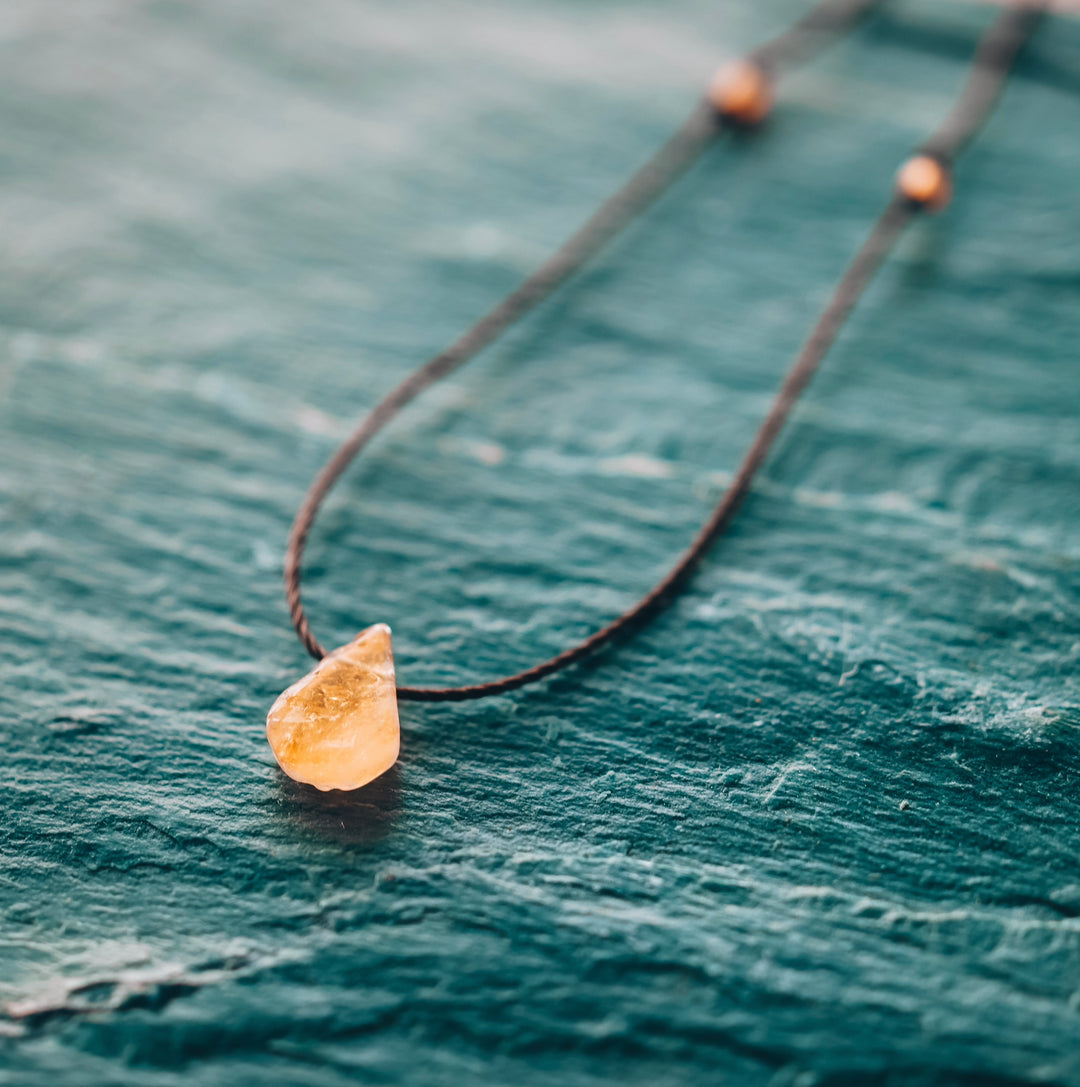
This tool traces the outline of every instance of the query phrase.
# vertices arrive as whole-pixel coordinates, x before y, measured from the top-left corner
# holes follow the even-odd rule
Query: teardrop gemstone
[[[283,692],[273,704],[267,718],[267,738],[281,769],[292,778],[322,790],[354,790],[377,778],[396,762],[401,745],[390,627],[378,623],[364,630],[350,643],[328,654],[313,671]]]

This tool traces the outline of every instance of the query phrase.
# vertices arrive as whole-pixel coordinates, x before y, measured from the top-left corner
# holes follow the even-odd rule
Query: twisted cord
[[[408,402],[436,381],[465,363],[557,288],[668,187],[694,160],[723,127],[711,105],[702,101],[672,138],[558,250],[543,266],[452,345],[401,382],[356,429],[316,477],[293,523],[285,564],[286,594],[292,621],[303,644],[317,660],[326,652],[314,637],[300,597],[302,551],[322,501],[358,453]],[[398,687],[398,698],[416,701],[462,701],[506,692],[537,681],[584,658],[652,614],[680,587],[733,517],[787,419],[869,282],[921,205],[896,194],[885,209],[848,268],[789,371],[732,482],[698,535],[667,575],[634,606],[600,630],[560,654],[525,671],[493,681],[451,688]],[[922,148],[947,165],[981,127],[993,107],[1017,53],[1034,28],[1039,12],[1027,6],[1016,6],[1003,13],[981,39],[968,80],[947,119]],[[791,28],[749,56],[754,62],[772,70],[805,57],[845,30],[872,7],[875,0],[827,0]]]

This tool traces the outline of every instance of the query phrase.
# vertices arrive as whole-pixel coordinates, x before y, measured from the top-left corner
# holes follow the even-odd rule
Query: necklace
[[[292,525],[285,565],[286,594],[292,622],[303,645],[320,663],[278,698],[268,713],[267,736],[278,763],[289,776],[322,789],[355,789],[375,779],[396,763],[401,745],[397,701],[462,701],[507,692],[537,681],[573,664],[650,617],[680,588],[712,544],[731,521],[787,419],[861,295],[907,226],[924,211],[940,210],[952,196],[952,163],[989,117],[1018,53],[1036,26],[1042,11],[1026,4],[1012,5],[996,18],[978,44],[967,80],[946,119],[900,170],[893,195],[849,265],[793,363],[732,482],[695,539],[663,579],[627,612],[571,648],[525,671],[492,681],[450,688],[396,686],[390,629],[384,622],[370,626],[349,643],[328,653],[314,637],[300,596],[301,564],[306,541],[323,500],[360,451],[402,408],[424,390],[468,361],[548,296],[672,184],[722,131],[758,126],[772,109],[774,85],[779,74],[812,56],[855,26],[878,0],[825,0],[791,28],[718,73],[701,102],[666,144],[543,265],[457,341],[406,378],[365,418],[316,477]]]

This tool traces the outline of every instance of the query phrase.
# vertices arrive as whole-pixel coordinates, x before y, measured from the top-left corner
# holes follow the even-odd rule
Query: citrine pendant
[[[313,671],[283,692],[273,704],[267,718],[267,738],[280,767],[292,778],[322,790],[354,790],[379,777],[396,762],[401,745],[390,627],[378,623],[364,630],[350,643],[328,654]]]

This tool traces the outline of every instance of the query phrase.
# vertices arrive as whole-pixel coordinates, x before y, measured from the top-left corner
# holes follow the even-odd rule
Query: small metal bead
[[[937,159],[928,155],[915,155],[904,164],[897,175],[897,188],[901,195],[916,204],[930,211],[939,211],[948,204],[952,195],[952,183],[950,171],[946,165]]]
[[[738,60],[719,70],[709,85],[708,94],[709,101],[723,119],[738,126],[752,127],[761,123],[770,113],[774,100],[772,83],[768,75],[760,65],[746,60]]]

